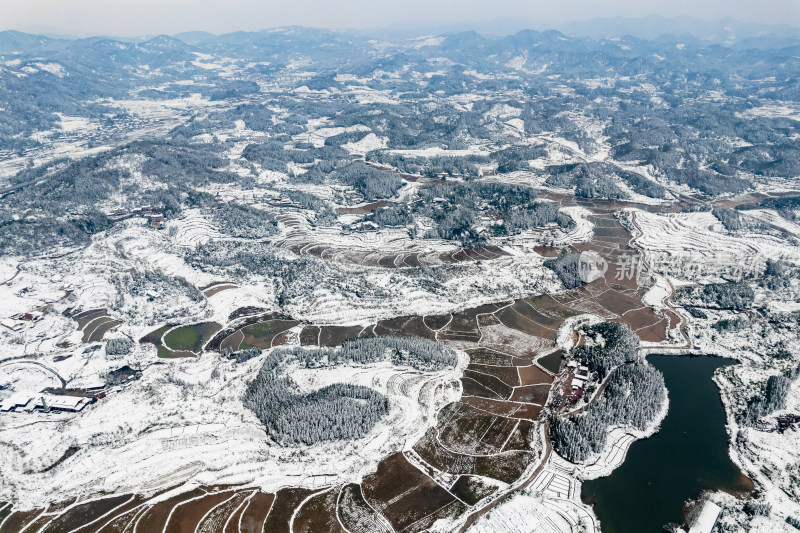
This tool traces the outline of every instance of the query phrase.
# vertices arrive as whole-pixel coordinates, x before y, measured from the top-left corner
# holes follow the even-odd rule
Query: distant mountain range
[[[709,21],[690,17],[669,18],[658,16],[641,18],[611,17],[557,24],[544,25],[540,22],[521,19],[497,19],[466,24],[433,24],[424,26],[396,27],[367,30],[330,31],[299,27],[276,28],[254,32],[243,31],[217,35],[203,31],[188,31],[175,34],[173,38],[192,46],[215,43],[234,45],[274,38],[276,33],[310,36],[316,34],[375,38],[379,40],[404,40],[426,35],[448,35],[473,32],[490,37],[506,37],[527,29],[544,30],[556,30],[569,37],[594,39],[634,38],[643,40],[682,41],[698,44],[716,44],[739,48],[779,48],[800,44],[800,27],[788,26],[773,26],[745,22],[728,18]],[[152,40],[155,36],[143,36],[136,38],[98,37],[72,38],[61,35],[39,35],[11,30],[0,32],[0,54],[55,49],[80,41],[91,42],[106,39],[123,42],[140,43]]]

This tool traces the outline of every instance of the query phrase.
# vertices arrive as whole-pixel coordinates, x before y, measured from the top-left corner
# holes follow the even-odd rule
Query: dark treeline
[[[608,432],[615,426],[629,427],[642,431],[655,420],[666,398],[666,390],[662,374],[648,363],[642,361],[634,364],[624,365],[613,371],[603,392],[583,413],[566,418],[554,418],[551,423],[551,437],[554,449],[567,460],[577,463],[581,463],[602,451],[606,443]]]
[[[753,290],[747,282],[728,282],[724,283],[716,283],[693,287],[683,287],[676,291],[677,300],[683,303],[691,304],[691,302],[698,300],[708,307],[713,307],[721,309],[736,310],[743,310],[752,307],[755,298],[755,294]]]
[[[491,229],[495,235],[513,235],[525,230],[555,224],[565,229],[571,228],[574,223],[570,217],[561,212],[555,203],[543,201],[536,201],[537,196],[533,189],[524,186],[496,183],[469,182],[450,185],[430,185],[420,189],[419,194],[421,202],[412,206],[415,212],[432,219],[436,224],[429,236],[458,242],[465,247],[474,247],[484,245],[488,237],[486,233],[478,231],[478,216],[482,213],[491,213],[499,219],[499,223],[491,225]]]
[[[400,172],[410,174],[416,174],[432,178],[460,177],[466,179],[473,179],[479,177],[479,164],[487,164],[491,161],[488,157],[475,155],[459,157],[447,156],[418,157],[396,154],[386,151],[372,151],[366,154],[367,161],[389,166]]]
[[[616,366],[641,360],[638,350],[639,346],[639,338],[627,325],[614,322],[603,322],[595,325],[584,327],[583,331],[586,337],[586,343],[573,349],[571,353],[576,359],[587,366],[591,372],[597,372],[601,381]]]
[[[417,337],[370,337],[347,340],[338,348],[287,349],[292,357],[308,368],[349,363],[368,364],[387,360],[398,366],[406,365],[422,371],[435,371],[456,366],[458,359],[456,352],[440,343]]]
[[[545,260],[543,265],[553,271],[561,281],[566,289],[573,289],[578,287],[584,283],[579,270],[580,266],[579,262],[580,254],[572,253],[562,254],[555,258]]]
[[[216,207],[213,211],[213,219],[219,226],[223,233],[240,238],[264,238],[277,233],[277,222],[264,211],[242,204],[230,203]]]
[[[296,348],[279,349],[269,354],[257,376],[247,387],[244,398],[245,405],[253,410],[266,427],[271,438],[281,445],[312,444],[325,441],[359,438],[367,434],[388,411],[389,403],[385,396],[367,387],[347,384],[334,384],[315,391],[306,393],[299,391],[293,380],[283,373],[289,365],[298,364],[306,368],[331,367],[344,364],[366,364],[388,360],[397,365],[407,365],[419,370],[440,370],[457,364],[457,356],[451,349],[426,339],[406,337],[379,337],[348,340],[339,348]]]
[[[563,188],[574,189],[576,196],[586,198],[626,199],[629,195],[618,186],[617,181],[625,183],[636,193],[655,198],[667,198],[667,191],[662,185],[635,172],[624,170],[610,163],[592,162],[594,163],[578,163],[546,167],[546,171],[549,175],[545,183],[550,186]]]
[[[117,355],[127,355],[131,353],[134,343],[130,339],[124,338],[114,338],[116,339],[111,339],[106,343],[105,350],[108,355],[116,356]]]
[[[782,375],[772,375],[764,383],[758,387],[760,390],[754,394],[747,400],[745,409],[739,418],[746,424],[753,427],[762,417],[770,415],[772,412],[786,408],[790,387],[793,381],[789,377]]]

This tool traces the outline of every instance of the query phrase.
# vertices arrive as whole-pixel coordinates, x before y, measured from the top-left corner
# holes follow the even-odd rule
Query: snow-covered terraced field
[[[759,273],[766,260],[784,258],[794,262],[800,260],[800,251],[792,244],[780,238],[760,233],[750,233],[732,234],[726,231],[718,220],[710,212],[680,213],[667,215],[636,211],[634,221],[642,232],[635,241],[647,254],[655,269],[659,270],[664,267],[680,268],[687,273],[709,271],[716,268],[721,272],[731,272],[737,269],[750,269]]]

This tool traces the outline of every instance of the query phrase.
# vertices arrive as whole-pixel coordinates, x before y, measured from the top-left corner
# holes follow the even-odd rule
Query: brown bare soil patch
[[[464,371],[463,377],[471,379],[479,384],[495,393],[492,397],[496,396],[499,399],[508,399],[513,391],[513,387],[505,383],[501,380],[493,376],[468,369]]]
[[[97,309],[89,310],[76,314],[71,317],[76,321],[78,325],[78,329],[82,330],[91,321],[103,316],[107,316],[107,309],[103,308],[101,309]]]
[[[300,334],[300,344],[303,346],[318,346],[319,333],[320,329],[318,326],[304,326]]]
[[[516,426],[519,420],[506,418],[497,417],[481,439],[480,444],[476,449],[480,454],[492,454],[500,452],[504,444]]]
[[[668,309],[664,309],[660,312],[669,319],[670,325],[669,327],[672,328],[677,327],[681,323],[681,319],[677,314],[672,311]]]
[[[609,290],[596,298],[601,305],[610,311],[618,315],[621,315],[629,311],[642,307],[642,301],[623,294],[617,291]]]
[[[444,315],[428,315],[423,318],[424,322],[426,326],[433,330],[438,330],[442,328],[449,322],[451,318],[451,314],[446,314]]]
[[[510,399],[514,401],[534,403],[541,405],[544,405],[548,397],[551,385],[532,385],[520,387],[515,389]]]
[[[666,329],[669,320],[665,318],[655,324],[638,330],[636,332],[640,339],[646,342],[663,342],[667,340]]]
[[[390,255],[388,256],[381,256],[378,260],[378,266],[385,268],[397,268],[395,261],[398,256],[394,255]]]
[[[239,492],[234,495],[209,512],[208,514],[196,528],[196,533],[217,533],[222,532],[225,528],[226,523],[231,516],[247,497],[251,493],[247,492]],[[192,531],[188,531],[185,533],[192,533]]]
[[[373,210],[382,208],[387,206],[390,204],[385,200],[381,200],[374,202],[365,204],[360,206],[346,207],[340,207],[335,210],[337,214],[347,214],[364,215],[372,212]]]
[[[521,382],[519,383],[522,385],[538,385],[545,384],[549,386],[553,382],[554,378],[546,372],[537,366],[531,365],[532,366],[520,367],[518,369]]]
[[[506,327],[517,330],[528,335],[546,339],[550,339],[554,338],[557,332],[557,328],[555,329],[546,327],[540,323],[533,320],[528,316],[519,312],[516,305],[508,307],[500,311],[496,315]],[[522,309],[531,314],[532,309],[528,304]]]
[[[512,387],[520,385],[519,375],[515,367],[483,365],[475,363],[471,363],[466,369],[492,376],[500,380],[508,386]]]
[[[505,399],[504,397],[478,382],[468,376],[461,379],[464,396],[475,396],[500,400]]]
[[[206,494],[206,491],[200,488],[197,488],[189,492],[177,495],[162,502],[157,503],[149,508],[141,517],[138,522],[137,531],[147,532],[154,531],[162,531],[165,525],[170,513],[175,506],[190,499]]]
[[[420,262],[418,253],[413,253],[405,256],[400,266],[410,267],[413,268],[417,268],[421,266],[421,262]]]
[[[290,331],[286,331],[279,334],[274,338],[272,343],[273,347],[282,346],[290,344],[291,339],[292,335]]]
[[[331,347],[336,347],[341,346],[344,341],[357,338],[362,329],[362,326],[321,326],[320,329],[319,342],[320,346]]]
[[[114,509],[112,513],[100,520],[94,524],[85,526],[75,530],[75,533],[99,533],[98,530],[99,527],[112,521],[122,524],[127,524],[130,519],[139,511],[131,511],[147,499],[141,495],[135,495],[132,499]],[[123,517],[127,513],[126,519],[116,520],[120,517]],[[87,523],[91,520],[83,520],[83,523]],[[105,527],[103,531],[108,531]]]
[[[0,527],[0,533],[17,533],[23,529],[27,525],[34,521],[42,513],[41,509],[28,511],[12,512],[5,520]]]
[[[435,339],[435,334],[425,323],[422,317],[418,316],[403,316],[380,321],[375,325],[374,330],[375,334],[379,336],[416,336],[430,339],[431,340]]]
[[[634,330],[638,330],[645,327],[653,325],[665,319],[657,315],[656,315],[652,308],[646,307],[629,312],[615,320],[615,322],[621,322],[629,325]]]
[[[233,284],[224,284],[222,285],[217,285],[205,290],[203,293],[206,298],[209,298],[225,290],[234,289],[238,288],[238,286]]]
[[[48,525],[43,531],[43,533],[58,533],[62,531],[71,531],[86,523],[91,522],[123,504],[133,497],[129,494],[120,495],[81,504],[71,508],[65,512],[52,519]]]
[[[42,516],[30,522],[25,531],[28,532],[38,532],[49,523],[53,516],[51,515],[45,515],[47,516]]]
[[[560,253],[558,248],[550,246],[535,246],[533,249],[535,253],[536,253],[544,257],[550,258],[554,258],[558,257]]]
[[[289,533],[289,521],[293,512],[304,499],[316,491],[300,488],[285,488],[279,490],[276,495],[275,501],[264,525],[264,532],[275,533]]]
[[[530,452],[514,451],[500,455],[476,458],[475,474],[488,477],[502,481],[506,483],[511,483],[519,479],[527,467],[535,459]]]
[[[365,501],[360,486],[356,484],[350,484],[343,487],[339,501],[338,515],[343,525],[352,533],[392,533],[385,518],[377,514]]]
[[[553,335],[563,320],[561,316],[558,315],[554,317],[548,316],[544,314],[537,308],[532,305],[530,301],[523,299],[516,301],[513,306],[513,309],[532,321],[552,330],[554,330]],[[548,306],[551,312],[559,306]]]
[[[201,520],[209,510],[231,497],[235,493],[232,491],[226,491],[207,495],[208,496],[179,505],[175,507],[167,525],[167,531],[171,533],[193,533]]]
[[[396,531],[400,531],[451,505],[457,500],[432,479],[422,473],[408,462],[402,453],[395,453],[380,462],[376,473],[365,477],[362,484],[363,496],[375,509],[384,514]]]
[[[315,496],[308,500],[298,512],[293,523],[293,533],[314,533],[318,532],[345,533],[337,519],[337,508],[338,490],[334,489]]]
[[[86,342],[98,342],[103,339],[104,335],[110,330],[122,324],[122,322],[118,320],[110,319],[97,326],[91,333],[88,338]],[[88,332],[90,328],[87,328],[86,332]],[[84,333],[84,337],[86,336]]]
[[[230,350],[235,351],[239,350],[240,344],[244,339],[244,335],[241,330],[237,330],[232,334],[225,338],[220,344],[220,350]]]
[[[241,533],[258,533],[262,532],[265,520],[276,495],[259,492],[252,497],[246,507],[243,511],[241,519]]]

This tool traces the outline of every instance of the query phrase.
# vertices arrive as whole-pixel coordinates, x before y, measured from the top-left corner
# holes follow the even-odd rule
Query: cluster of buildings
[[[32,312],[22,313],[0,320],[0,325],[15,332],[22,331],[28,324],[39,321],[43,318],[43,313],[39,311],[30,311]]]
[[[33,411],[46,412],[56,411],[65,412],[79,412],[87,405],[93,402],[93,398],[84,397],[33,393],[25,392],[18,392],[0,402],[0,412],[35,412]]]
[[[588,366],[580,365],[577,361],[573,360],[566,365],[573,374],[571,385],[573,392],[579,397],[581,396],[586,384],[590,379]]]
[[[109,219],[115,222],[135,217],[143,217],[147,219],[149,225],[155,229],[159,229],[163,226],[164,219],[161,208],[147,205],[128,211],[124,209],[120,209],[108,215]]]

